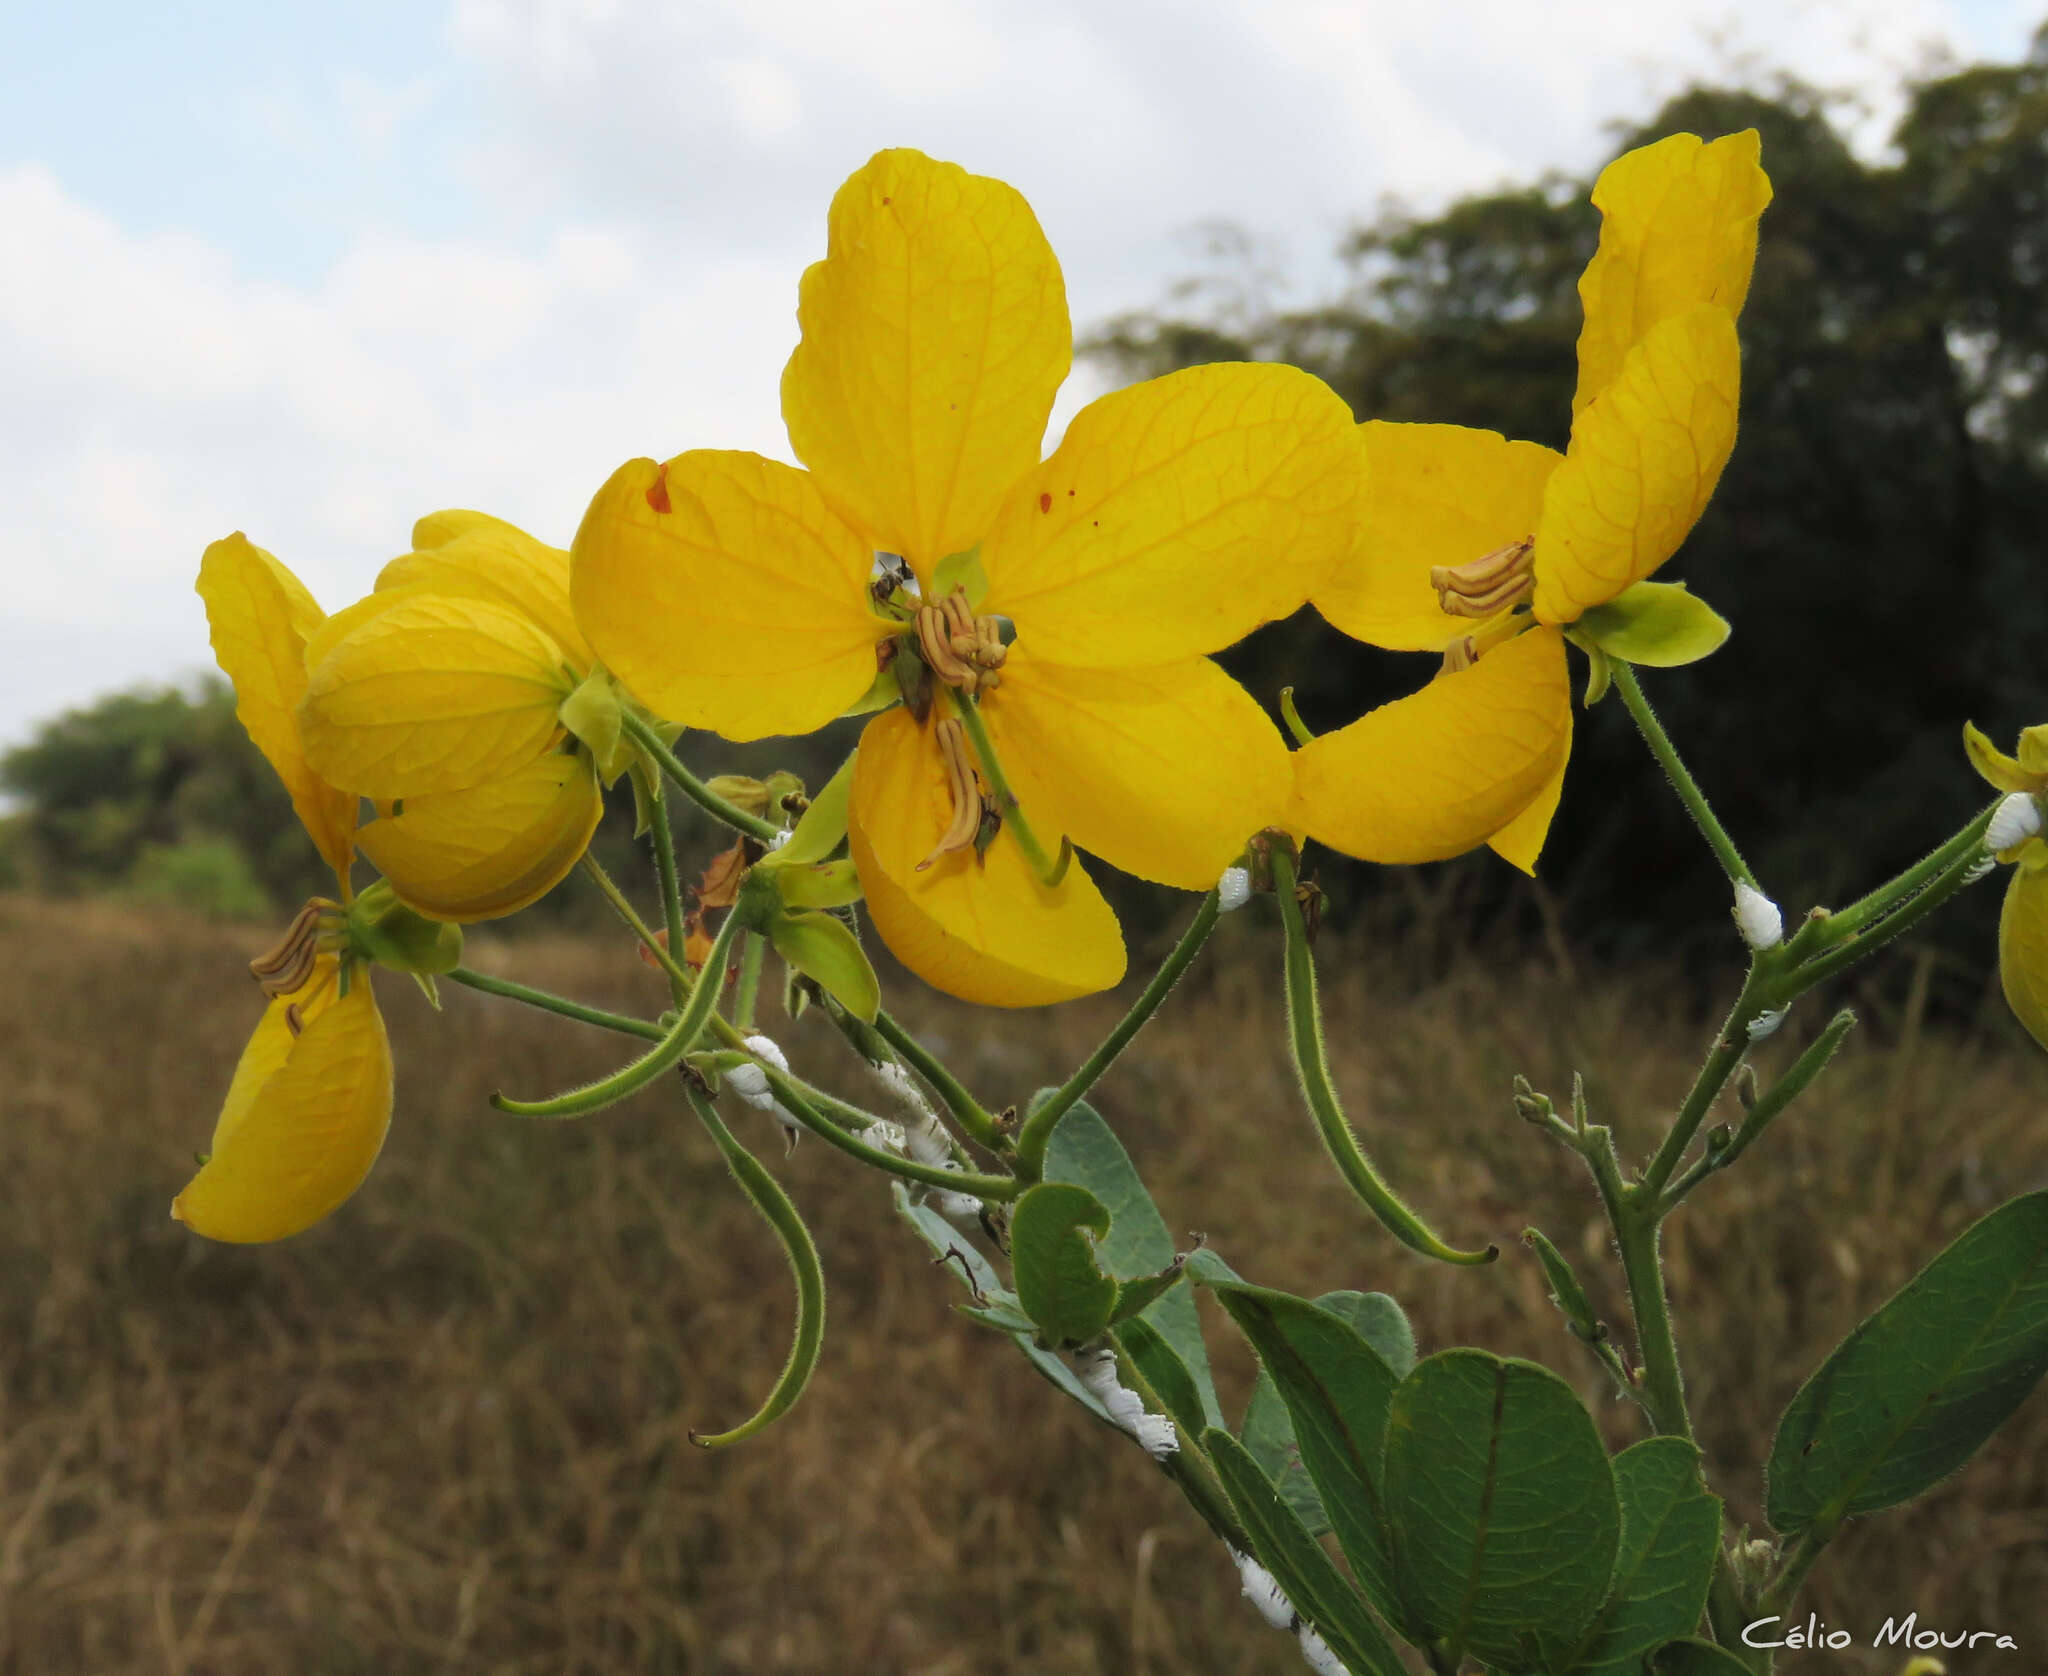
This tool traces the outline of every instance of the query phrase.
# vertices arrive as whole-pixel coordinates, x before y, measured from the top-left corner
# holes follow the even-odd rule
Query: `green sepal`
[[[1536,1255],[1545,1273],[1553,1300],[1575,1335],[1591,1344],[1604,1336],[1604,1329],[1594,1313],[1590,1300],[1569,1262],[1547,1237],[1532,1226],[1523,1231],[1522,1240]]]
[[[813,909],[801,908],[781,910],[770,915],[765,930],[775,950],[790,968],[813,980],[853,1015],[871,1024],[877,1017],[880,1001],[879,981],[872,966],[851,929],[835,915]]]
[[[1091,1191],[1072,1183],[1042,1182],[1028,1189],[1016,1202],[1010,1229],[1012,1265],[1019,1303],[1049,1345],[1061,1348],[1084,1346],[1099,1338],[1109,1325],[1118,1299],[1119,1283],[1104,1271],[1097,1257],[1098,1242],[1110,1232],[1111,1213]]]
[[[624,711],[630,700],[604,666],[598,663],[560,705],[557,715],[563,726],[590,752],[602,784],[608,788],[632,765],[638,751],[623,729]]]
[[[1730,624],[1682,583],[1644,582],[1636,583],[1611,600],[1585,611],[1573,626],[1573,637],[1583,646],[1595,647],[1610,657],[1649,667],[1677,667],[1698,661],[1721,647],[1731,631]]]
[[[981,550],[979,544],[971,548],[942,558],[932,572],[928,601],[935,604],[949,597],[956,587],[964,589],[969,610],[978,610],[988,591],[989,582],[981,561]]]
[[[842,858],[836,861],[779,867],[772,870],[784,905],[791,909],[828,909],[848,906],[861,900],[863,893],[855,865],[850,859]]]
[[[825,861],[846,837],[851,790],[857,753],[852,753],[811,801],[783,844],[766,854],[758,865],[774,868],[794,868]],[[838,904],[816,903],[805,905],[825,906]]]
[[[880,712],[902,701],[903,696],[894,660],[888,666],[880,669],[864,694],[842,713],[842,717],[857,717]]]
[[[435,974],[423,972],[415,972],[410,974],[433,1010],[440,1012],[441,1006]]]
[[[1788,1533],[1890,1508],[1919,1495],[1963,1464],[2016,1409],[2048,1370],[2048,1189],[2018,1197],[1978,1221],[1852,1332],[1796,1394],[1779,1424],[1766,1474],[1766,1514],[1774,1530]]]
[[[627,772],[633,795],[635,818],[634,837],[638,839],[646,836],[654,827],[654,810],[662,798],[662,783],[657,773],[645,762],[637,759],[629,765]]]
[[[1611,686],[1611,660],[1598,644],[1586,641],[1579,643],[1588,660],[1588,673],[1581,706],[1589,710],[1606,696]]]
[[[429,976],[449,972],[462,963],[463,933],[460,925],[426,918],[401,902],[387,879],[378,879],[356,897],[347,910],[347,933],[354,950],[380,965],[406,974]]]

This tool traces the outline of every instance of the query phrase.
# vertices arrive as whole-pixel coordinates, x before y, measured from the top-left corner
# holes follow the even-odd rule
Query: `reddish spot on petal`
[[[1075,496],[1076,492],[1075,488],[1070,487],[1067,493],[1070,498]]]
[[[666,464],[659,467],[654,481],[645,492],[645,497],[650,508],[658,514],[670,514],[673,508],[666,486]]]
[[[1042,492],[1039,498],[1039,504],[1042,513],[1049,513],[1053,498],[1049,492]]]

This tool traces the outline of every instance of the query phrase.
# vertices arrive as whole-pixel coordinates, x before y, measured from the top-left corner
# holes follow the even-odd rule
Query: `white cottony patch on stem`
[[[771,853],[781,849],[789,842],[792,835],[792,830],[778,830],[762,841],[766,852]]]
[[[1251,1602],[1270,1626],[1283,1631],[1292,1631],[1299,1620],[1294,1608],[1272,1575],[1256,1560],[1249,1555],[1232,1551],[1240,1574],[1242,1595]]]
[[[1747,945],[1753,950],[1762,951],[1776,946],[1783,940],[1783,917],[1778,905],[1762,892],[1745,881],[1738,880],[1734,886],[1734,918]]]
[[[1248,869],[1242,866],[1232,866],[1224,870],[1218,881],[1219,913],[1229,913],[1242,907],[1248,902],[1251,892],[1250,875]]]
[[[1304,1660],[1317,1676],[1351,1676],[1348,1669],[1311,1625],[1304,1622],[1300,1625],[1298,1636]]]
[[[1746,1031],[1749,1041],[1754,1042],[1767,1038],[1776,1032],[1783,1023],[1789,1009],[1784,1007],[1764,1011],[1748,1022]]]
[[[1998,864],[1994,854],[1986,853],[1977,860],[1965,873],[1963,881],[1966,885],[1978,882],[1995,870]]]
[[[1147,1412],[1138,1395],[1119,1382],[1115,1350],[1105,1347],[1077,1352],[1073,1358],[1081,1385],[1104,1406],[1114,1423],[1131,1435],[1158,1461],[1178,1451],[1180,1442],[1171,1418]]]
[[[1986,831],[1984,843],[1991,852],[2003,851],[2040,833],[2043,823],[2040,807],[2033,796],[2024,792],[2014,792],[2005,797],[1998,806]]]
[[[744,1063],[734,1067],[726,1075],[724,1083],[750,1105],[773,1114],[784,1129],[792,1146],[802,1126],[775,1097],[761,1064]],[[744,1038],[744,1048],[785,1075],[789,1069],[787,1059],[777,1043],[763,1034]]]

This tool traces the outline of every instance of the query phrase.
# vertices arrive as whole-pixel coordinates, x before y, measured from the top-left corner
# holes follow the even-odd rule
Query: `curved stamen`
[[[1437,591],[1441,610],[1454,616],[1485,617],[1521,601],[1533,593],[1533,536],[1506,544],[1471,562],[1456,567],[1434,566],[1430,573],[1431,586]]]

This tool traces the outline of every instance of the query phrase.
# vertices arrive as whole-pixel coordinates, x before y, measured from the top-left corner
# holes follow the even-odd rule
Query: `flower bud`
[[[2043,824],[2040,807],[2033,796],[2024,792],[2014,792],[2005,797],[1997,807],[1985,835],[1985,847],[1995,852],[2004,851],[2040,833]]]
[[[1232,866],[1225,869],[1218,882],[1219,912],[1226,913],[1234,911],[1244,906],[1251,894],[1251,883],[1249,870],[1243,866]]]
[[[1734,888],[1734,917],[1746,944],[1755,952],[1777,947],[1783,938],[1783,918],[1778,905],[1758,889],[1745,881],[1736,881]]]

